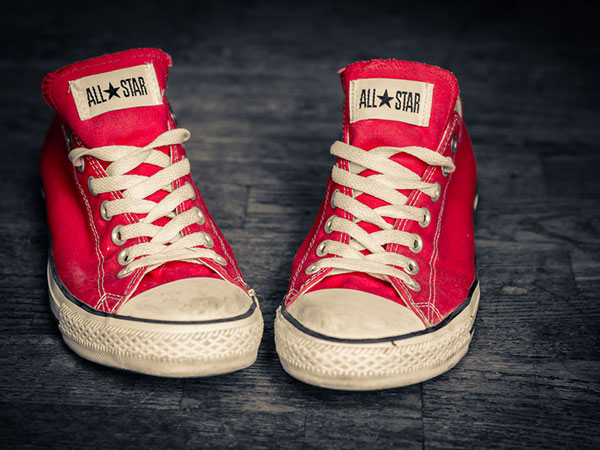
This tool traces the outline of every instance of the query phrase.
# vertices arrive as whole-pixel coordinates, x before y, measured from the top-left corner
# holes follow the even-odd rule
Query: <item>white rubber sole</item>
[[[357,342],[338,340],[330,340],[325,337],[319,337],[302,330],[289,321],[279,307],[275,321],[275,337],[276,349],[284,370],[293,377],[309,384],[332,389],[347,390],[369,390],[384,389],[405,386],[421,382],[435,377],[453,368],[467,352],[471,339],[480,296],[480,290],[478,282],[468,305],[458,314],[441,326],[430,332],[413,334],[403,338],[373,342]]]
[[[236,320],[214,322],[164,322],[139,320],[87,311],[65,295],[54,278],[49,264],[47,270],[51,309],[56,318],[65,343],[76,353],[85,359],[108,366],[145,374],[167,377],[199,377],[228,373],[248,367],[255,362],[263,331],[262,316],[256,299],[256,306],[251,314]]]

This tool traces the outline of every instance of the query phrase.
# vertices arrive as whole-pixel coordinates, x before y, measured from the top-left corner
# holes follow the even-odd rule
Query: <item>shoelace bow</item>
[[[348,243],[326,240],[318,244],[317,251],[318,256],[334,255],[319,260],[307,268],[307,274],[325,268],[339,269],[335,273],[352,272],[363,272],[379,278],[394,277],[400,279],[413,290],[420,290],[420,284],[410,276],[418,274],[419,267],[413,259],[398,253],[388,252],[385,247],[389,244],[397,244],[408,247],[415,253],[422,251],[423,243],[419,235],[394,229],[384,218],[415,220],[427,227],[431,219],[428,209],[406,205],[408,197],[397,191],[417,189],[434,199],[440,196],[440,184],[421,181],[420,176],[390,158],[399,153],[404,153],[414,156],[429,165],[440,166],[447,174],[456,170],[452,159],[426,148],[417,146],[401,147],[379,147],[366,151],[351,145],[338,141],[331,146],[331,154],[348,161],[349,171],[334,165],[331,177],[335,183],[353,190],[354,196],[350,196],[336,190],[332,196],[332,205],[350,214],[351,220],[335,215],[329,218],[325,226],[325,232],[339,231],[351,237]],[[356,199],[363,192],[384,201],[389,205],[372,208]],[[359,226],[357,222],[365,222],[375,225],[380,230],[369,233]],[[367,177],[358,174],[368,168],[377,173]]]
[[[208,234],[201,231],[183,235],[182,230],[195,223],[202,225],[205,219],[201,211],[196,206],[178,214],[176,209],[184,202],[195,198],[194,188],[188,183],[175,189],[172,182],[190,174],[190,163],[186,157],[172,164],[170,156],[155,149],[164,146],[181,144],[190,138],[190,132],[182,127],[164,132],[152,142],[144,147],[113,145],[88,149],[84,148],[76,148],[70,151],[69,158],[76,167],[83,166],[83,156],[90,156],[110,163],[106,168],[107,177],[88,179],[88,187],[93,195],[111,192],[121,192],[122,198],[104,201],[101,206],[101,214],[105,221],[116,215],[131,213],[147,215],[138,222],[126,225],[117,225],[113,230],[111,237],[116,244],[120,245],[131,239],[147,237],[148,241],[135,244],[125,248],[118,256],[119,263],[126,267],[117,274],[119,278],[129,275],[138,268],[145,267],[155,268],[170,261],[194,261],[198,258],[207,258],[212,259],[223,265],[227,262],[222,256],[210,249],[213,245],[213,240]],[[145,163],[163,168],[151,176],[131,175],[125,174]],[[161,190],[169,193],[157,203],[146,198]],[[152,224],[157,220],[164,217],[171,219],[162,226]]]

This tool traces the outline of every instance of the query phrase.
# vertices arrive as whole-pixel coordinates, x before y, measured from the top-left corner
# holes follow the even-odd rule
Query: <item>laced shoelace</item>
[[[111,192],[121,192],[122,198],[104,201],[100,207],[101,216],[107,221],[115,215],[132,213],[146,216],[138,222],[126,225],[118,225],[112,230],[111,238],[115,244],[120,245],[131,239],[148,238],[148,242],[140,242],[125,248],[118,254],[118,263],[126,267],[116,275],[120,278],[127,276],[139,268],[146,267],[152,269],[171,261],[185,261],[198,262],[197,258],[210,258],[222,265],[226,265],[226,260],[210,248],[214,245],[212,238],[205,232],[199,231],[183,235],[183,229],[195,223],[202,225],[206,219],[196,206],[178,214],[176,209],[184,202],[195,198],[194,188],[188,183],[174,189],[174,182],[190,173],[190,163],[186,157],[172,164],[170,156],[155,149],[159,147],[181,144],[190,138],[190,132],[182,127],[162,133],[152,142],[144,147],[113,145],[88,149],[84,148],[76,148],[70,151],[69,158],[75,167],[81,170],[84,163],[83,157],[88,156],[111,163],[106,167],[107,177],[88,179],[88,188],[93,195]],[[151,176],[125,175],[143,163],[162,168]],[[146,199],[161,190],[169,192],[159,203]],[[155,225],[154,222],[164,217],[170,219],[163,226]]]
[[[440,194],[440,184],[421,181],[420,176],[390,158],[399,153],[412,155],[429,165],[440,166],[445,175],[456,170],[452,159],[429,149],[417,146],[401,147],[378,147],[369,151],[338,141],[331,146],[331,154],[348,161],[348,171],[334,165],[331,177],[336,184],[352,189],[354,196],[347,195],[338,190],[334,191],[331,201],[332,206],[348,212],[353,221],[333,214],[324,225],[326,233],[337,231],[347,234],[350,238],[348,244],[332,240],[322,241],[317,247],[316,253],[324,258],[309,266],[305,271],[310,274],[324,268],[339,269],[333,273],[356,272],[367,273],[377,278],[396,277],[413,290],[420,290],[420,285],[411,277],[418,273],[419,267],[413,259],[398,253],[388,252],[385,247],[389,244],[396,244],[408,247],[416,254],[423,249],[423,241],[418,234],[397,230],[383,218],[415,220],[425,227],[429,225],[431,218],[429,211],[425,208],[406,205],[408,197],[397,190],[419,190],[436,201]],[[388,204],[374,209],[356,199],[363,192],[384,201]],[[379,230],[368,233],[357,222],[365,222],[375,225]],[[367,177],[358,174],[367,169],[377,173]]]

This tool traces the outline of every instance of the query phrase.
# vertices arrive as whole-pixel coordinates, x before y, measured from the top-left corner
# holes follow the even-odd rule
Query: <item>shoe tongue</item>
[[[143,146],[148,144],[167,128],[170,111],[165,95],[168,69],[171,65],[171,57],[159,49],[134,49],[90,59],[67,66],[47,75],[42,84],[43,95],[50,106],[55,109],[87,148],[109,145],[126,145]]]
[[[458,97],[458,83],[451,73],[440,68],[419,63],[391,60],[372,60],[352,64],[339,72],[346,97],[345,108],[344,134],[346,142],[367,151],[380,146],[402,147],[407,146],[422,146],[436,151]],[[395,161],[422,175],[426,167],[425,163],[409,155],[404,154],[393,157]]]

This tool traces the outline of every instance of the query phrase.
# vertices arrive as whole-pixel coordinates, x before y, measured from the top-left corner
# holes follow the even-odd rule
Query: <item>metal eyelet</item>
[[[329,242],[325,241],[322,241],[317,247],[315,253],[316,251],[317,256],[322,257],[328,254],[328,252],[326,251],[327,243]]]
[[[445,166],[442,166],[441,169],[442,175],[445,177],[447,177],[449,174],[450,173]]]
[[[419,223],[421,227],[425,228],[429,226],[431,222],[431,215],[428,209],[426,208],[422,208],[423,212],[424,213],[423,218]]]
[[[102,218],[106,221],[108,221],[113,217],[108,214],[106,205],[108,201],[109,200],[105,200],[101,203],[100,208],[100,214]]]
[[[410,281],[406,282],[405,284],[412,290],[418,292],[421,290],[421,287],[419,283],[415,280],[411,278]]]
[[[131,261],[130,262],[129,257],[128,248],[125,248],[118,254],[117,261],[120,265],[124,266],[128,265]]]
[[[196,211],[198,218],[199,222],[199,225],[203,225],[205,222],[205,217],[201,210],[200,209],[196,207]]]
[[[436,185],[436,192],[432,198],[431,196],[431,200],[436,203],[439,199],[441,195],[441,186],[439,182],[435,182],[434,184]]]
[[[318,264],[311,264],[305,269],[305,273],[309,275],[316,273],[319,269],[317,265]]]
[[[324,229],[325,233],[329,234],[333,231],[332,229],[332,225],[335,218],[335,216],[331,216],[327,221],[324,227]]]
[[[422,238],[418,235],[414,234],[415,238],[414,239],[413,244],[410,248],[413,253],[420,253],[423,249],[423,243]]]
[[[91,183],[95,178],[91,176],[90,176],[87,181],[87,186],[89,191],[92,196],[96,196],[97,195],[93,189]]]
[[[217,263],[223,266],[226,266],[227,264],[227,260],[223,257],[220,255],[216,255],[216,256],[214,259]]]
[[[70,131],[65,130],[66,145],[67,145],[68,150],[71,150],[72,148],[72,136]]]
[[[330,201],[330,205],[332,209],[336,209],[336,207],[334,203],[334,200],[337,193],[340,192],[339,189],[335,189],[332,194],[331,197]]]
[[[113,229],[111,233],[111,239],[114,244],[118,246],[122,245],[127,241],[124,239],[122,239],[120,231],[121,230],[123,226],[122,225],[118,225],[113,228]]]
[[[214,246],[214,242],[210,235],[209,235],[206,233],[204,233],[204,240],[205,242],[204,247],[208,248],[212,248]]]
[[[406,273],[410,275],[416,275],[418,274],[420,269],[415,260],[409,259],[409,261],[407,269],[405,269]]]
[[[458,140],[457,135],[453,135],[452,137],[451,144],[451,153],[454,154],[456,153],[458,145]]]
[[[78,172],[82,173],[85,169],[85,162],[82,156],[79,160],[80,160],[80,165],[75,166],[78,171]]]
[[[128,266],[118,272],[117,277],[119,279],[121,279],[128,276],[135,271]]]

